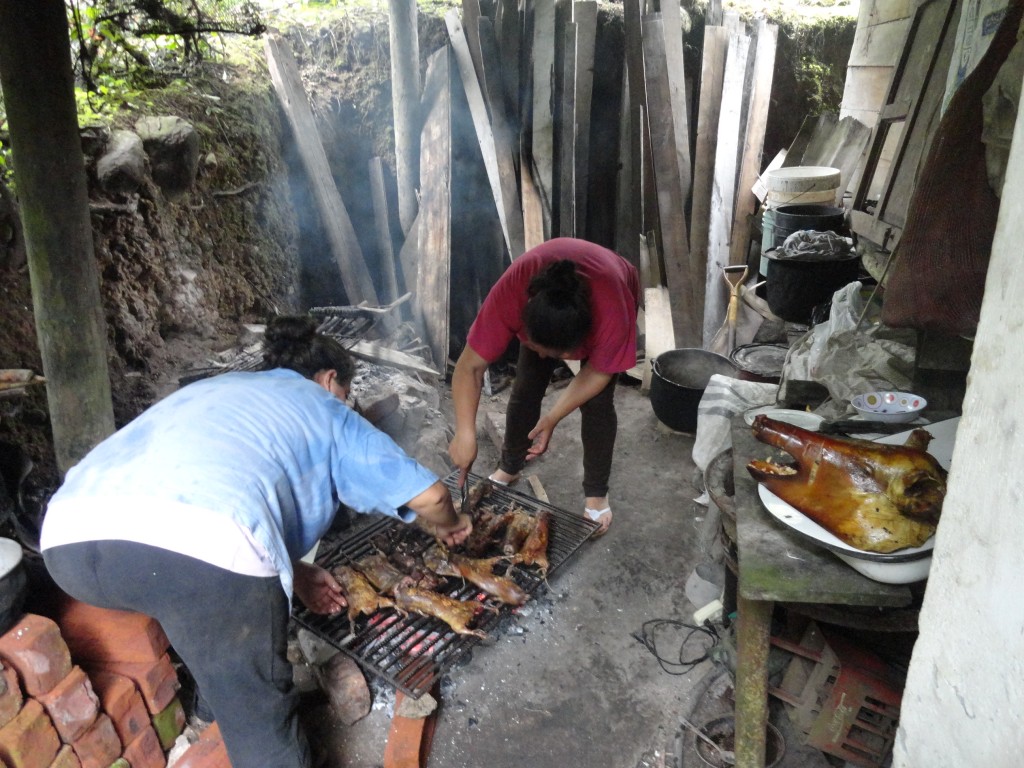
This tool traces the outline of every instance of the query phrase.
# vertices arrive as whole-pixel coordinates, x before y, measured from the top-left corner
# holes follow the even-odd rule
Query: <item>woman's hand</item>
[[[527,461],[534,459],[546,452],[555,428],[559,423],[547,415],[541,417],[536,426],[531,431],[528,436],[533,442],[527,453]]]
[[[461,434],[457,431],[449,446],[449,455],[455,465],[460,471],[459,486],[462,487],[467,481],[469,472],[477,457],[478,449],[475,433]]]
[[[302,561],[297,561],[294,566],[294,592],[308,609],[319,614],[334,614],[346,608],[348,604],[340,585],[334,577],[326,570],[318,566]]]

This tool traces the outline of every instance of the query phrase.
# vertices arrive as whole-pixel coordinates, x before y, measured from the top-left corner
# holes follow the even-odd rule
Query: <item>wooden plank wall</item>
[[[603,233],[602,244],[615,248],[637,266],[644,251],[647,297],[656,297],[655,346],[703,347],[719,328],[727,299],[721,267],[745,258],[756,201],[750,187],[760,174],[765,110],[769,104],[777,28],[762,22],[753,37],[737,14],[718,15],[705,30],[706,47],[700,71],[687,73],[684,61],[684,33],[679,0],[625,0],[619,34],[608,34],[595,0],[464,0],[446,16],[450,62],[449,84],[464,94],[473,132],[453,131],[452,93],[445,102],[435,84],[425,105],[430,107],[421,135],[420,214],[399,254],[408,286],[417,286],[413,306],[439,367],[453,354],[459,332],[449,327],[453,308],[480,302],[497,275],[473,266],[474,262],[506,264],[527,249],[555,236],[587,238],[591,230]],[[479,250],[493,247],[492,238],[482,237],[467,256],[452,242],[453,222],[463,217],[449,164],[463,135],[475,137],[477,155],[486,184],[470,197],[478,204],[490,204],[501,225],[504,248],[497,261]],[[614,195],[600,222],[588,222],[589,194]],[[607,56],[619,59],[614,87],[595,78]],[[612,166],[613,182],[597,188],[591,176],[598,167]],[[430,58],[435,83],[443,63],[437,52]],[[604,119],[603,124],[591,120],[599,105]],[[615,99],[618,109],[606,110],[607,99]],[[619,166],[608,164],[609,147]],[[602,157],[593,156],[595,141]]]

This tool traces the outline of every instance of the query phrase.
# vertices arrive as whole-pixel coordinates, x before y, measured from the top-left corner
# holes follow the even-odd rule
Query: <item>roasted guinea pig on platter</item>
[[[746,466],[754,479],[791,506],[849,545],[870,552],[887,553],[906,548],[920,546],[934,534],[946,491],[946,472],[926,448],[931,437],[924,429],[915,429],[904,446],[877,443],[859,439],[828,436],[760,415],[753,420],[752,431],[758,440],[788,453],[796,461],[790,466],[767,460],[753,460]]]

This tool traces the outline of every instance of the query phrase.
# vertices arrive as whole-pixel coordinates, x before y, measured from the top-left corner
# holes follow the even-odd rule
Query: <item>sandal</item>
[[[610,507],[606,507],[600,510],[585,508],[584,513],[587,518],[595,522],[600,523],[602,527],[595,531],[591,538],[598,538],[606,534],[610,527],[612,519],[612,511]]]
[[[521,477],[521,473],[518,473],[513,476],[511,480],[507,481],[502,481],[495,478],[493,472],[488,478],[489,481],[496,485],[504,487],[512,487],[518,482]]]

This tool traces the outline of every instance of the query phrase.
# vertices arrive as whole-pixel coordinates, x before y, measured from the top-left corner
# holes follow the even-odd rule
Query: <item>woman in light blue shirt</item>
[[[293,592],[312,611],[332,614],[347,606],[342,589],[328,571],[300,560],[329,529],[340,502],[359,513],[382,513],[410,522],[418,516],[439,538],[454,546],[472,531],[468,517],[456,514],[450,493],[436,475],[415,462],[390,439],[345,405],[354,368],[351,357],[336,341],[318,333],[312,318],[276,318],[267,328],[264,372],[228,373],[188,385],[159,402],[97,446],[71,471],[49,504],[40,539],[46,566],[59,586],[77,599],[107,608],[137,611],[157,619],[203,694],[196,713],[204,720],[217,720],[234,768],[308,768],[310,751],[296,718],[297,700],[286,655],[287,629]]]

